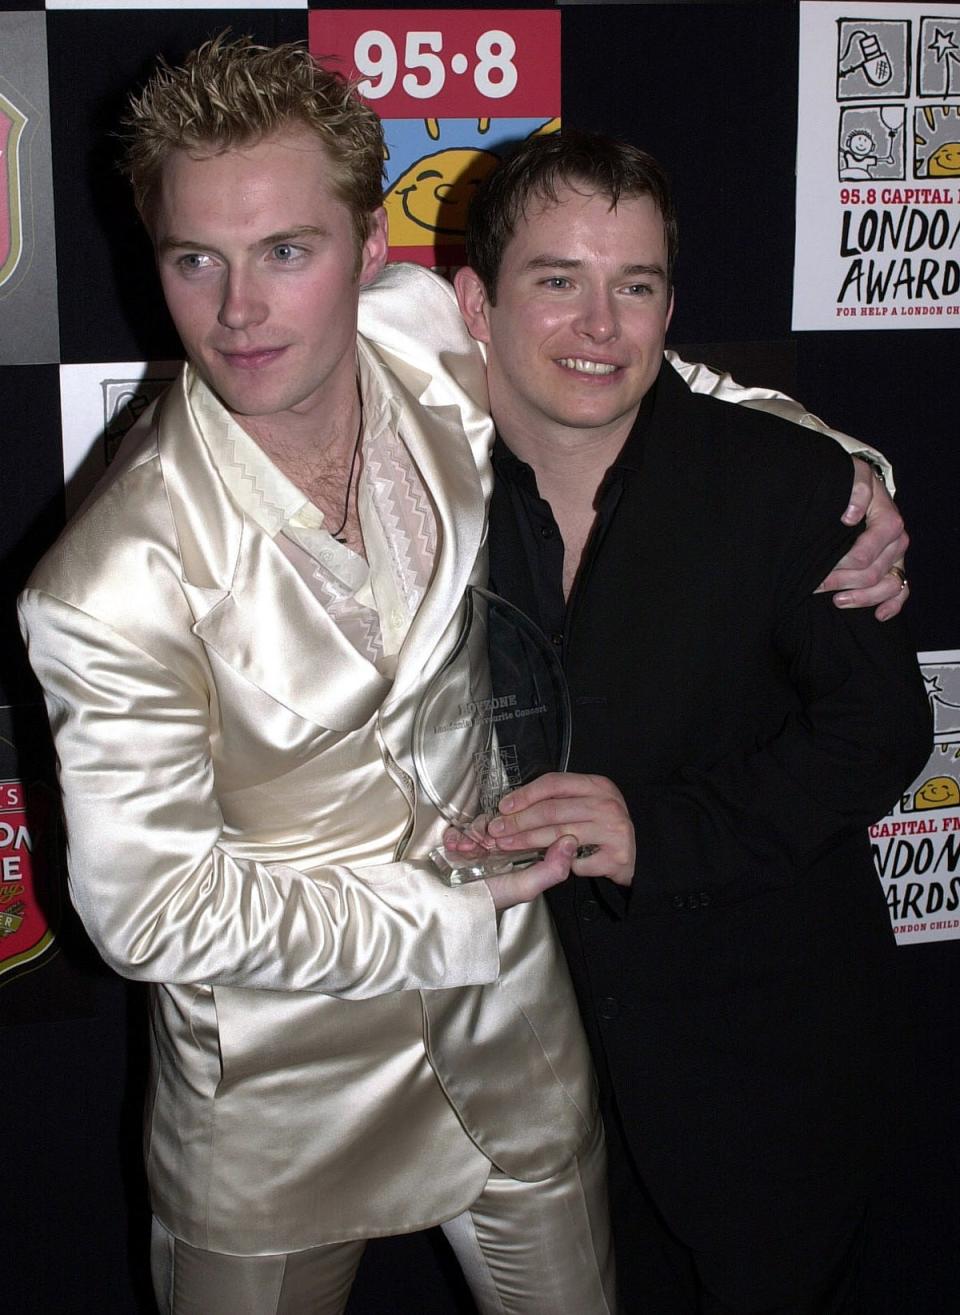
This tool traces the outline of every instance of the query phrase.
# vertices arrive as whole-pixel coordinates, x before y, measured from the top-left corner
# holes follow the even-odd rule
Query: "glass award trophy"
[[[453,652],[427,688],[416,715],[413,731],[413,759],[420,786],[450,825],[473,839],[485,852],[473,856],[439,847],[429,855],[448,884],[457,885],[531,864],[543,856],[542,849],[499,853],[485,837],[485,822],[494,815],[504,794],[545,773],[566,769],[570,747],[570,700],[560,661],[551,643],[523,612],[496,595],[477,587],[468,589],[464,624]]]

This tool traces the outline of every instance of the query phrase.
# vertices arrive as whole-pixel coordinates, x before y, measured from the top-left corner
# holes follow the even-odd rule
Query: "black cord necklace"
[[[361,401],[357,434],[355,442],[349,471],[343,517],[341,523],[336,530],[331,531],[332,536],[339,542],[344,543],[346,538],[343,533],[349,514],[349,506],[354,474],[361,440],[363,425],[363,409]]]

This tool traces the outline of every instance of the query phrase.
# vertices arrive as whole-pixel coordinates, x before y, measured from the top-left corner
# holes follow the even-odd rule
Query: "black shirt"
[[[629,472],[640,472],[643,439],[652,409],[655,386],[647,394],[623,448],[601,483],[596,500],[596,518],[569,602],[564,600],[562,583],[564,556],[564,545],[550,505],[539,495],[534,470],[514,455],[498,433],[493,450],[495,486],[490,515],[490,558],[491,588],[527,612],[564,657],[569,628],[578,597],[587,580],[599,546],[613,518]],[[512,554],[519,541],[526,569],[522,574]]]

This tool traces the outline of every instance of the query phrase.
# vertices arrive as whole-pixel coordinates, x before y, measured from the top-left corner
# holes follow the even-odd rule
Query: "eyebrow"
[[[526,262],[525,268],[533,271],[544,269],[578,270],[584,267],[584,261],[545,254],[533,257]],[[638,264],[623,265],[618,273],[622,276],[632,277],[638,276],[667,278],[664,268],[658,264]]]
[[[295,228],[274,233],[258,239],[247,247],[249,251],[293,241],[306,236],[328,236],[329,229],[312,225],[303,225]],[[158,242],[157,247],[159,253],[165,253],[171,250],[197,250],[201,251],[215,249],[215,244],[212,244],[171,235]]]

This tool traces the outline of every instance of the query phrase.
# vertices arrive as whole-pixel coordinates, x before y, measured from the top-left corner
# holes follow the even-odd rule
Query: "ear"
[[[371,213],[369,224],[368,235],[362,247],[359,275],[359,286],[365,286],[374,280],[383,268],[386,262],[388,251],[387,220],[386,211],[381,207]]]
[[[488,319],[489,311],[489,300],[483,283],[472,267],[464,266],[457,270],[454,279],[454,285],[460,310],[469,332],[474,339],[480,342],[489,343],[490,335]]]

